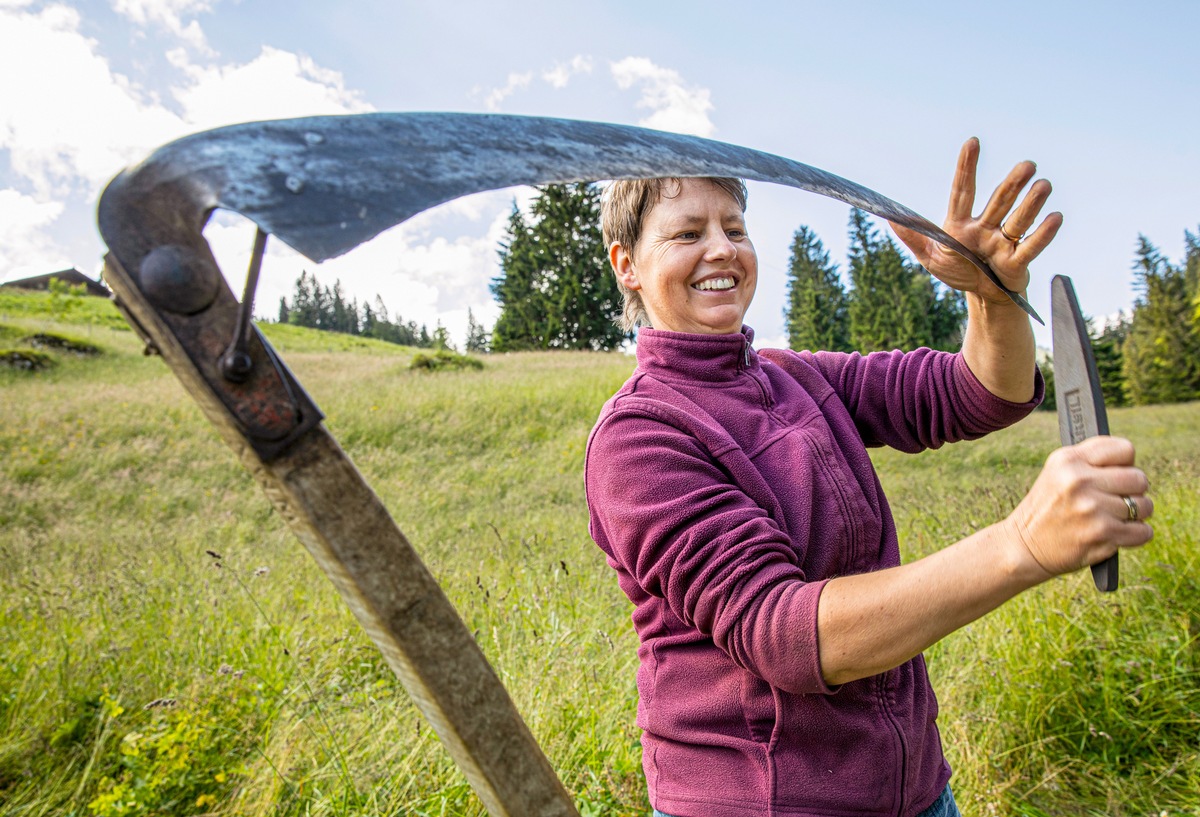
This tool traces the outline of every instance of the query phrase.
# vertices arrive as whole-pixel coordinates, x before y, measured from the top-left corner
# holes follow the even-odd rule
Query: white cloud
[[[197,21],[193,20],[185,24],[182,18],[211,10],[211,0],[113,0],[112,6],[115,11],[141,27],[159,27],[176,36],[203,53],[211,53],[202,30]]]
[[[565,88],[573,76],[584,73],[590,73],[593,67],[591,56],[577,55],[567,62],[556,62],[554,66],[539,73],[532,71],[509,73],[504,87],[494,88],[487,92],[483,103],[489,111],[499,111],[502,103],[509,97],[518,91],[528,89],[536,76],[556,90]],[[476,88],[472,94],[482,94],[482,89]]]
[[[688,87],[676,70],[659,66],[644,57],[629,57],[610,65],[611,72],[619,88],[626,90],[638,85],[642,93],[636,107],[652,109],[652,113],[638,122],[642,125],[657,129],[706,137],[712,136],[715,128],[708,115],[713,108],[708,88]]]
[[[259,56],[249,63],[238,65],[201,66],[189,64],[179,51],[168,56],[187,76],[187,84],[174,90],[173,95],[182,107],[183,118],[192,129],[204,129],[240,122],[289,117],[356,113],[374,110],[356,91],[347,90],[341,73],[317,66],[309,57],[264,46]]]
[[[63,204],[56,202],[44,202],[11,189],[2,189],[0,193],[0,269],[6,279],[18,279],[70,267],[71,263],[57,253],[44,229],[62,214]]]
[[[341,73],[323,68],[305,56],[267,47],[246,64],[221,63],[177,46],[166,51],[165,74],[145,78],[151,88],[113,70],[97,41],[82,35],[80,13],[63,5],[29,7],[0,0],[0,75],[21,79],[0,84],[0,277],[7,279],[80,264],[63,256],[64,248],[74,246],[67,223],[83,210],[91,210],[103,185],[119,170],[145,157],[151,150],[185,134],[235,122],[312,115],[352,113],[373,110],[358,91],[347,88]],[[329,286],[340,278],[347,293],[362,303],[380,295],[393,313],[434,328],[439,318],[458,340],[465,336],[467,308],[482,322],[490,323],[497,315],[487,284],[498,273],[496,251],[514,191],[462,198],[418,216],[346,256],[318,266],[272,240],[257,301],[257,314],[275,316],[280,296],[290,296],[299,271],[307,269]],[[254,227],[233,214],[217,214],[205,232],[235,293],[240,296]],[[207,3],[125,3],[123,12],[137,24],[169,27],[187,12],[207,9]],[[511,81],[513,89],[536,76]],[[568,70],[584,70],[574,60]]]
[[[164,106],[147,90],[112,69],[94,40],[80,34],[80,13],[63,5],[51,5],[33,13],[4,0],[0,10],[0,75],[20,80],[0,83],[0,151],[7,151],[7,168],[0,164],[0,185],[11,189],[5,204],[9,225],[0,271],[8,279],[17,267],[47,268],[62,262],[53,240],[54,221],[67,207],[91,209],[101,189],[120,169],[142,159],[155,147],[193,131],[249,120],[306,115],[351,113],[371,109],[356,92],[347,90],[340,74],[320,67],[305,57],[266,47],[257,58],[243,65],[200,66],[192,63],[183,48],[169,52],[168,60],[180,73],[176,86],[166,94],[178,104],[175,111]],[[52,211],[42,204],[49,200],[60,202]],[[139,14],[155,14],[147,3]]]
[[[582,73],[590,73],[592,69],[592,58],[582,55],[577,55],[568,63],[556,63],[554,68],[542,72],[542,79],[556,89],[561,89],[567,86],[571,76]]]
[[[12,172],[31,187],[39,199],[64,197],[81,187],[90,195],[119,169],[144,155],[146,149],[184,132],[179,116],[150,102],[124,77],[113,73],[105,60],[97,54],[97,42],[79,34],[79,13],[63,6],[50,6],[35,14],[0,9],[0,76],[11,78],[0,84],[0,149],[8,149]]]
[[[533,78],[533,72],[524,73],[510,73],[505,86],[501,88],[493,89],[486,97],[485,104],[489,111],[498,111],[501,103],[516,91],[528,87]]]
[[[180,107],[177,113],[155,102],[148,92],[112,69],[98,51],[98,43],[80,34],[80,14],[63,6],[51,6],[35,14],[0,8],[0,76],[22,78],[0,84],[0,150],[9,149],[12,174],[28,183],[40,198],[64,197],[75,191],[91,196],[121,168],[141,158],[153,148],[189,132],[242,121],[305,115],[352,113],[371,110],[358,93],[346,89],[341,74],[320,67],[306,57],[267,47],[254,60],[242,65],[199,66],[191,63],[180,49],[168,53],[169,61],[184,74],[181,83],[170,92]]]
[[[97,54],[97,43],[79,33],[80,16],[74,9],[54,4],[35,12],[26,11],[31,5],[6,2],[0,6],[0,75],[10,78],[0,84],[0,151],[7,151],[7,167],[0,165],[0,200],[0,276],[16,278],[71,266],[61,242],[54,240],[55,221],[70,207],[90,209],[102,185],[123,167],[144,156],[150,147],[183,133],[185,127],[177,115],[154,104],[125,78],[112,73],[106,61]]]

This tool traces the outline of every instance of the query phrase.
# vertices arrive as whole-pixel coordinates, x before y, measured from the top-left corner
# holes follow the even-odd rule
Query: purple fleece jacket
[[[950,777],[935,724],[937,705],[921,656],[882,674],[830,689],[819,672],[816,614],[822,588],[832,578],[900,564],[895,523],[865,448],[884,444],[911,453],[1003,428],[1027,414],[1041,398],[1041,380],[1033,402],[1017,405],[998,399],[979,384],[959,355],[924,350],[862,355],[752,350],[752,330],[732,335],[694,335],[646,329],[638,333],[637,368],[624,386],[605,404],[587,445],[586,480],[591,532],[635,607],[631,618],[640,637],[638,683],[644,766],[653,807],[680,817],[916,815],[935,800]]]

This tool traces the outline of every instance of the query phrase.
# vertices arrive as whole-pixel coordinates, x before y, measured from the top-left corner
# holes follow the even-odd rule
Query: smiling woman
[[[921,653],[932,644],[1033,585],[1149,541],[1147,483],[1126,440],[1099,437],[1052,455],[1033,490],[1008,518],[921,560],[901,565],[897,529],[866,448],[885,445],[910,453],[1002,429],[1025,416],[1043,395],[1028,317],[1005,293],[959,256],[902,227],[895,231],[933,275],[967,294],[969,321],[961,353],[893,351],[867,355],[753,350],[753,331],[742,323],[757,283],[757,258],[745,224],[745,193],[738,179],[617,180],[608,190],[602,218],[612,266],[625,298],[625,320],[638,325],[637,368],[623,387],[606,403],[589,440],[584,471],[592,533],[630,600],[639,640],[639,723],[651,805],[659,814],[680,817],[749,817],[760,814],[957,816],[937,726],[937,705]],[[977,217],[973,213],[979,144],[969,139],[960,153],[945,230],[987,262],[1006,288],[1021,292],[1028,282],[1028,263],[1050,243],[1062,221],[1056,212],[1037,223],[1051,188],[1026,161],[1015,166]]]
[[[631,217],[618,227],[614,217],[604,220],[609,256],[626,303],[626,328],[631,330],[640,316],[659,329],[683,332],[738,332],[754,294],[757,281],[757,256],[745,226],[746,191],[740,180],[730,179],[655,179],[619,182],[607,198],[609,214],[616,212],[615,202],[623,198],[632,203]]]

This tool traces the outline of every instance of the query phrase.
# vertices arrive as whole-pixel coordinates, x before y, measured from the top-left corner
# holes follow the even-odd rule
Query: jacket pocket
[[[774,691],[767,682],[750,672],[743,672],[740,690],[742,707],[748,733],[751,740],[764,745],[770,742],[775,731],[777,720],[777,709]]]

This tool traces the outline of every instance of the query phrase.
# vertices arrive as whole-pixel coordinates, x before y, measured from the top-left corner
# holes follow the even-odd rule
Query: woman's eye
[[[700,237],[698,231],[686,231],[679,234],[678,238],[686,240],[694,240]]]

